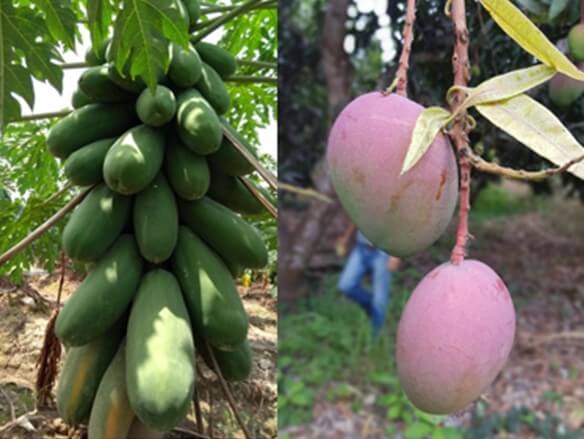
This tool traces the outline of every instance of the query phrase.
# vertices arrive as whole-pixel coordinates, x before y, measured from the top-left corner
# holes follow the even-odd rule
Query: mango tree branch
[[[69,212],[75,208],[85,197],[91,189],[91,187],[79,194],[71,200],[51,217],[42,224],[22,240],[0,256],[0,266],[22,251],[29,245],[37,239],[65,216]]]
[[[302,196],[313,198],[326,203],[332,203],[335,201],[327,195],[310,188],[304,188],[289,184],[278,181],[278,189],[290,192],[295,193]]]
[[[403,33],[403,46],[399,61],[399,65],[396,76],[397,84],[396,89],[396,93],[402,96],[407,96],[407,77],[409,65],[409,60],[411,51],[411,47],[413,39],[413,27],[415,20],[415,0],[407,0],[405,21]]]
[[[474,168],[480,171],[495,174],[503,177],[521,180],[534,181],[540,181],[557,174],[567,171],[571,166],[584,160],[584,155],[578,157],[571,160],[559,167],[547,169],[539,171],[533,171],[519,170],[506,167],[487,161],[477,155],[469,148],[466,153],[471,164]]]
[[[467,115],[464,110],[458,115],[453,124],[450,135],[458,154],[460,173],[460,188],[459,221],[455,246],[452,252],[451,263],[458,265],[464,260],[469,233],[468,228],[468,218],[470,206],[471,163],[468,155],[469,147]],[[466,87],[470,78],[469,58],[468,57],[469,35],[466,23],[464,0],[452,0],[451,17],[454,28],[455,40],[452,61],[454,77],[454,85],[461,87]],[[464,94],[460,91],[454,93],[450,102],[451,110],[454,114],[464,99]]]

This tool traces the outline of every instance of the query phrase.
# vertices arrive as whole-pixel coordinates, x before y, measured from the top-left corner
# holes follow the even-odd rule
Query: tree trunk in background
[[[329,222],[333,214],[339,210],[338,203],[329,204],[316,200],[312,200],[307,208],[304,219],[293,231],[280,221],[279,270],[278,280],[280,296],[285,299],[293,299],[301,297],[307,294],[306,272],[309,266],[311,257],[323,234],[323,229]],[[328,94],[328,112],[329,127],[336,115],[349,100],[351,96],[352,67],[343,46],[346,33],[345,24],[347,10],[350,0],[329,0],[325,16],[321,42],[321,56]],[[315,188],[320,192],[332,195],[334,194],[323,157],[315,167],[312,177]]]

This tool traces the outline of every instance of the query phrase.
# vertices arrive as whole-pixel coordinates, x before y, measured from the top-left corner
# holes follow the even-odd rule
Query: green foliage
[[[39,11],[44,14],[47,28],[50,35],[55,42],[62,42],[66,49],[74,50],[75,43],[77,18],[72,9],[71,0],[37,0]]]
[[[122,3],[122,8],[115,21],[112,43],[112,51],[116,67],[121,74],[127,62],[131,58],[130,74],[132,78],[141,77],[153,91],[157,82],[168,69],[170,57],[168,42],[172,41],[186,48],[188,44],[188,24],[182,19],[174,0],[127,0]]]
[[[543,415],[539,415],[530,410],[526,407],[514,407],[505,413],[487,413],[484,403],[479,403],[472,414],[471,424],[464,438],[473,439],[482,439],[488,437],[495,437],[499,434],[509,434],[513,437],[535,437],[545,439],[576,439],[581,437],[581,431],[574,431],[563,424],[559,418],[549,413]]]
[[[35,123],[29,122],[9,125],[0,144],[0,188],[5,197],[0,198],[0,253],[8,249],[26,236],[60,208],[71,196],[67,192],[54,196],[64,185],[57,160],[46,152],[45,137],[48,129],[56,121],[53,120]],[[61,222],[8,262],[0,267],[0,275],[9,275],[12,281],[21,283],[23,274],[35,261],[51,271],[59,259],[60,249],[60,234],[64,223]]]
[[[21,114],[20,105],[13,95],[21,96],[32,109],[34,102],[34,95],[31,76],[41,81],[47,81],[58,90],[62,91],[62,71],[54,62],[62,60],[61,56],[47,34],[51,35],[47,27],[47,23],[52,23],[53,34],[58,35],[53,20],[45,20],[39,11],[28,6],[8,0],[0,0],[0,134],[6,122],[19,119]],[[69,41],[70,35],[66,33],[65,38]]]
[[[396,402],[386,396],[399,391],[393,358],[393,344],[398,320],[408,295],[399,285],[394,285],[385,328],[378,340],[372,340],[369,320],[359,307],[346,299],[335,289],[337,277],[328,277],[323,288],[325,293],[312,298],[297,312],[290,315],[280,310],[282,317],[279,323],[278,402],[280,427],[306,422],[310,419],[315,395],[329,382],[341,382],[358,387],[373,385],[381,391],[376,404],[386,407]],[[398,404],[407,403],[404,395]]]
[[[276,8],[257,11],[239,17],[227,23],[224,27],[225,32],[218,44],[228,50],[236,57],[247,60],[259,60],[276,63],[277,53],[277,24],[278,16]],[[228,83],[228,89],[231,96],[232,107],[226,116],[229,122],[245,137],[252,143],[257,143],[257,129],[268,126],[271,121],[278,118],[277,111],[277,89],[271,84],[250,84]],[[245,67],[238,69],[241,75],[251,74],[259,76],[273,73],[266,69],[254,69],[250,67]]]
[[[88,26],[90,31],[93,47],[97,51],[99,49],[107,38],[108,38],[109,28],[112,22],[112,6],[110,0],[87,0],[87,10]]]
[[[471,219],[478,221],[491,218],[513,215],[522,213],[536,206],[538,202],[536,198],[523,195],[516,193],[502,187],[499,184],[489,183],[479,194],[473,204],[471,211]]]

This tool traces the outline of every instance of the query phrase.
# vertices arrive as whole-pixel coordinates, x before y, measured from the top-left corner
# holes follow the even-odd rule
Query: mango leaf
[[[577,80],[584,81],[584,72],[582,72],[563,54],[558,50],[536,26],[515,6],[508,0],[480,0],[480,2],[487,10],[495,21],[507,35],[508,35],[520,46],[545,64],[553,67],[560,72]]]
[[[485,104],[507,99],[525,92],[543,83],[551,78],[556,72],[554,68],[540,63],[539,65],[517,70],[493,77],[487,80],[475,87],[467,89],[468,95],[463,104],[465,108],[481,104]]]
[[[567,7],[570,2],[570,0],[553,0],[549,9],[548,17],[549,21],[551,21],[558,17]]]
[[[543,105],[526,95],[519,95],[505,101],[501,101],[493,104],[479,105],[475,107],[485,118],[539,155],[559,166],[565,165],[569,161],[584,155],[584,149],[554,114]],[[570,167],[568,171],[584,180],[584,163],[580,162]]]
[[[441,128],[448,124],[452,116],[450,112],[440,107],[428,107],[418,117],[412,134],[412,138],[404,161],[400,175],[405,173],[415,165],[429,148]]]
[[[57,50],[46,41],[46,27],[42,17],[34,10],[27,7],[14,7],[12,0],[0,0],[0,134],[5,123],[17,119],[21,116],[20,106],[14,95],[18,95],[24,99],[31,108],[34,104],[34,96],[31,75],[41,81],[47,81],[61,93],[62,83],[63,73],[61,69],[54,61],[62,59]]]
[[[108,35],[108,31],[112,21],[112,9],[109,0],[87,0],[87,12],[88,22],[93,48],[95,49],[100,47],[106,39]]]
[[[72,9],[71,0],[39,0],[39,8],[44,14],[46,18],[46,26],[52,38],[56,41],[62,41],[67,49],[74,50],[75,42],[75,34],[77,26],[77,19]]]
[[[543,16],[547,14],[547,7],[536,0],[518,0],[518,3],[525,9],[529,12],[535,15],[539,16]]]
[[[115,19],[112,47],[116,68],[122,73],[127,61],[131,59],[130,74],[133,78],[142,77],[151,89],[155,88],[158,80],[167,71],[170,58],[168,47],[169,39],[185,48],[189,43],[188,24],[181,16],[174,0],[125,0],[120,13]]]

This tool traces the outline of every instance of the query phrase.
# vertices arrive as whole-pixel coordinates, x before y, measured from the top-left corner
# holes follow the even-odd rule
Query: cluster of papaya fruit
[[[88,194],[72,214],[63,231],[63,249],[71,259],[89,264],[89,273],[61,310],[55,323],[55,332],[68,351],[57,389],[57,404],[61,416],[69,424],[88,423],[88,438],[159,437],[185,419],[195,386],[195,351],[212,367],[212,353],[225,380],[243,380],[250,374],[252,359],[247,339],[248,319],[234,280],[247,268],[261,268],[267,263],[267,250],[258,230],[241,216],[264,214],[263,207],[240,179],[254,170],[224,133],[228,132],[253,153],[253,148],[222,116],[230,106],[230,97],[223,81],[237,69],[236,58],[219,46],[202,42],[187,48],[171,45],[172,57],[167,75],[160,79],[154,93],[140,81],[113,68],[109,46],[87,54],[91,66],[81,75],[73,100],[75,110],[53,126],[46,140],[50,153],[64,160],[64,172],[75,185],[90,187]],[[185,1],[182,6],[192,25],[198,18],[197,2]]]
[[[566,108],[573,104],[584,92],[584,81],[579,81],[560,73],[556,73],[549,82],[549,86],[548,91],[550,99],[554,105],[562,108]],[[580,70],[584,70],[584,24],[580,23],[571,28],[565,41],[562,45],[558,44],[559,48],[564,50],[577,65]]]

